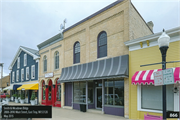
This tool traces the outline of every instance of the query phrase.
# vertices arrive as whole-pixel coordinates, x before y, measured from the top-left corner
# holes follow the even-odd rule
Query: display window
[[[44,80],[42,83],[42,99],[45,100],[46,99],[45,94],[46,88]]]

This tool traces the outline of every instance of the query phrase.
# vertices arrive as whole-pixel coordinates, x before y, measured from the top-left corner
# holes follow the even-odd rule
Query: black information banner
[[[166,113],[166,118],[179,118],[180,116],[179,117],[180,112],[169,111],[167,112]]]
[[[2,106],[2,118],[52,118],[52,106],[12,106],[8,105],[10,106]]]

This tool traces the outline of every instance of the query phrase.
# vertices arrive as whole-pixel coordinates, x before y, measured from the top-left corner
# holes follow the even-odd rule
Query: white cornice
[[[146,36],[136,39],[124,42],[125,45],[127,46],[131,46],[138,43],[148,41],[146,40],[152,41],[157,40],[162,33],[163,32],[158,32],[160,33],[157,33]],[[166,31],[166,35],[167,34],[171,37],[180,35],[180,27],[175,27],[177,28],[170,29]]]

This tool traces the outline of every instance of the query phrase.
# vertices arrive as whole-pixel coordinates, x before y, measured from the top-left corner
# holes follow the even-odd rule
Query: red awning
[[[142,85],[148,84],[146,85],[154,84],[154,76],[153,74],[154,72],[162,70],[163,69],[156,69],[154,70],[139,71],[137,71],[132,77],[132,84],[136,84],[134,85],[139,84],[144,84]],[[180,84],[180,67],[175,67],[177,68],[173,68],[174,76],[174,83],[175,83],[179,82]]]

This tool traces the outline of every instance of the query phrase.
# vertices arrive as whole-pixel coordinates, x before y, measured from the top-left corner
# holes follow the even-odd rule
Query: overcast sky
[[[65,18],[67,19],[66,28],[72,25],[94,13],[99,10],[116,1],[114,0],[0,0],[0,32],[0,63],[4,63],[4,67],[3,76],[7,76],[10,72],[8,68],[14,58],[19,46],[23,46],[31,48],[38,50],[37,45],[59,33],[60,28],[59,27]],[[159,32],[164,28],[165,30],[180,26],[180,0],[132,0],[132,2],[146,22],[153,21],[154,25],[154,33]]]

